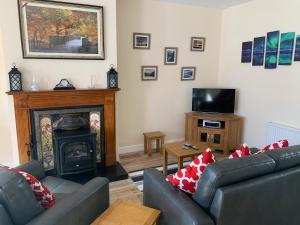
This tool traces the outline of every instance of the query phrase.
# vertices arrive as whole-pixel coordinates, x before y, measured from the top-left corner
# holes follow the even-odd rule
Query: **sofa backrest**
[[[9,214],[9,218],[13,221],[14,224],[19,225],[25,224],[27,223],[36,216],[43,212],[44,210],[37,202],[31,188],[28,184],[25,179],[22,175],[10,170],[6,169],[0,168],[0,204],[4,207],[7,214]]]
[[[213,164],[208,165],[201,177],[199,181],[198,186],[194,195],[193,194],[193,198],[198,204],[204,208],[209,209],[218,188],[247,180],[253,178],[265,175],[273,172],[276,165],[274,160],[265,154],[261,154],[237,159],[233,159],[220,161]]]
[[[284,148],[277,150],[267,151],[265,154],[272,158],[275,162],[276,163],[275,170],[276,171],[280,171],[282,170],[291,168],[296,166],[300,166],[300,145],[296,145],[298,146],[287,147],[289,148]]]
[[[299,225],[300,217],[299,211],[300,187],[300,166],[299,166],[266,175],[219,188],[216,191],[213,201],[209,210],[211,216],[217,225]]]

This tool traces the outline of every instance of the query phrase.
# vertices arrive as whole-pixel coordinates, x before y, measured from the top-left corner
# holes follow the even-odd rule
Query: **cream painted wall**
[[[223,13],[221,55],[220,55],[219,86],[230,86],[239,89],[239,101],[237,113],[245,117],[244,141],[253,146],[261,146],[265,145],[266,133],[266,123],[270,121],[278,122],[296,127],[300,127],[300,119],[299,115],[300,109],[299,87],[300,79],[300,62],[294,62],[292,66],[279,66],[274,70],[267,70],[262,67],[254,67],[249,64],[240,64],[241,52],[241,45],[243,41],[251,41],[254,37],[263,36],[270,31],[279,30],[282,32],[296,32],[300,34],[299,22],[300,18],[299,10],[300,4],[300,0],[290,0],[284,3],[279,0],[255,0],[255,1],[225,10]]]
[[[184,113],[191,110],[192,87],[212,87],[217,85],[217,79],[221,22],[221,10],[164,2],[156,0],[117,0],[118,58],[119,77],[121,90],[119,97],[119,103],[118,107],[119,113],[120,152],[141,150],[143,141],[142,132],[158,130],[166,133],[168,140],[184,139]],[[151,33],[151,50],[134,50],[132,46],[133,32]],[[159,65],[158,81],[141,82],[141,65]],[[164,47],[179,47],[178,66],[164,66]],[[191,36],[202,36],[207,38],[205,53],[190,51],[190,40]],[[181,66],[197,66],[196,81],[184,81],[180,80]]]
[[[76,3],[96,5],[100,5],[104,6],[105,43],[106,60],[102,61],[82,60],[56,60],[34,59],[23,59],[22,54],[20,38],[18,12],[17,1],[7,0],[2,0],[6,3],[0,9],[0,33],[3,45],[0,44],[0,52],[2,52],[2,57],[0,57],[0,103],[1,107],[0,118],[0,138],[1,148],[0,163],[4,163],[17,164],[18,160],[16,137],[13,106],[11,97],[7,96],[3,93],[9,89],[7,74],[10,70],[12,62],[16,62],[18,67],[23,74],[24,88],[26,90],[30,89],[31,80],[34,75],[41,89],[52,89],[58,83],[61,78],[67,78],[78,88],[87,88],[90,83],[90,79],[91,75],[98,77],[96,81],[98,87],[106,87],[106,74],[111,64],[117,65],[117,48],[116,25],[116,0],[71,0]]]
[[[4,76],[0,76],[0,88],[1,92],[0,97],[0,106],[1,104],[0,116],[1,120],[0,121],[0,142],[2,147],[0,149],[0,163],[9,164],[11,165],[13,161],[12,142],[9,120],[9,113],[10,111],[8,105],[8,101],[7,97],[4,93],[4,89],[5,91],[7,87],[6,84],[6,77]],[[0,74],[4,74],[5,69],[4,62],[3,50],[1,36],[1,29],[0,31]]]

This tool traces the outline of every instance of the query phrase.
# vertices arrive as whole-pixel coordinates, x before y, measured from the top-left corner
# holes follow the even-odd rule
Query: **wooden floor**
[[[131,172],[141,170],[148,168],[163,166],[163,155],[159,153],[155,152],[153,152],[151,157],[150,157],[142,151],[141,152],[129,153],[120,155],[120,162],[127,172]],[[217,161],[221,160],[228,157],[221,152],[216,152],[215,150],[214,154],[215,156]],[[177,159],[171,156],[173,155],[169,155],[169,161],[168,159],[169,164],[173,163],[177,163]],[[191,159],[186,157],[185,161],[190,161]]]
[[[124,180],[113,182],[109,184],[110,188],[110,203],[112,203],[119,199],[129,200],[137,203],[142,204],[142,199],[143,197],[141,192],[140,191],[131,179],[126,179],[128,180]]]

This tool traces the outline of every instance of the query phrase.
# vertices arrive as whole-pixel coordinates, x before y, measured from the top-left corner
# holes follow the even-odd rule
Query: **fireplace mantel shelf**
[[[106,166],[116,165],[116,140],[115,117],[115,93],[121,89],[78,89],[76,90],[55,90],[33,91],[7,92],[6,94],[13,96],[14,101],[16,124],[17,136],[18,140],[19,158],[20,163],[23,163],[29,160],[27,154],[28,147],[31,139],[31,109],[45,109],[65,107],[78,107],[83,106],[104,105],[104,111],[105,149]]]
[[[62,93],[82,93],[99,92],[115,92],[120,91],[120,88],[116,88],[112,89],[102,88],[104,89],[83,89],[65,90],[49,90],[31,91],[10,91],[5,93],[8,95],[32,95],[45,94]]]

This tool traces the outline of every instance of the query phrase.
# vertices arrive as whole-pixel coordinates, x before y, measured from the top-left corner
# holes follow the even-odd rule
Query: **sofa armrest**
[[[173,187],[170,183],[166,182],[164,177],[160,171],[153,169],[147,169],[144,173],[144,186],[143,190],[144,196],[144,205],[150,207],[157,209],[161,211],[161,214],[158,225],[185,225],[189,224],[194,225],[214,225],[214,222],[208,214],[198,205],[194,201],[181,191]]]
[[[97,177],[90,181],[84,185],[77,191],[73,193],[69,196],[59,201],[51,208],[32,220],[28,225],[64,225],[68,224],[77,225],[86,225],[90,224],[103,212],[109,207],[109,183],[108,179],[104,178]]]
[[[30,174],[34,176],[36,179],[40,180],[46,177],[44,169],[42,165],[39,161],[35,160],[31,160],[33,161],[30,161],[17,167],[16,168],[20,170]]]

